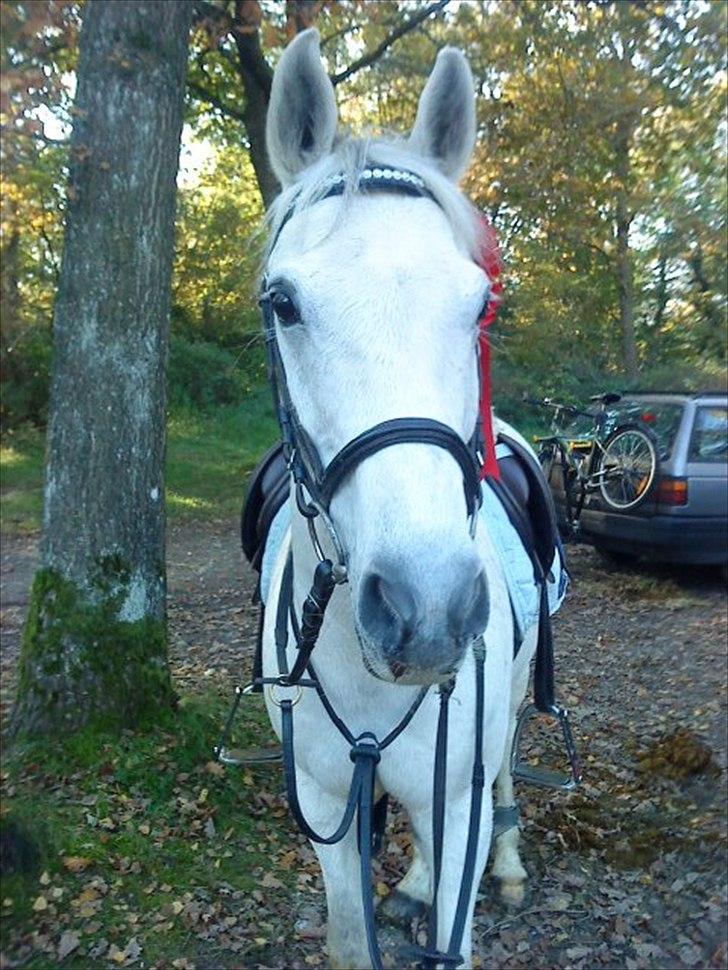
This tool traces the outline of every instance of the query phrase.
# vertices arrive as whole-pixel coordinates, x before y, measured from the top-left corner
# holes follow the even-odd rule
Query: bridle
[[[336,583],[345,582],[347,577],[347,556],[330,515],[331,500],[342,484],[363,461],[380,451],[398,444],[413,443],[432,445],[447,451],[457,462],[461,470],[471,537],[475,535],[478,513],[482,502],[480,476],[484,444],[480,416],[476,418],[471,436],[467,442],[452,428],[436,420],[422,417],[403,417],[384,421],[364,431],[345,445],[325,467],[317,448],[300,419],[290,395],[276,330],[275,317],[266,275],[263,275],[259,300],[262,311],[269,371],[287,463],[293,479],[298,510],[308,521],[310,536],[320,563],[326,560],[313,521],[320,516],[328,532],[338,560],[334,567],[333,578]],[[390,192],[435,200],[421,178],[408,171],[385,168],[365,168],[358,177],[358,189],[365,192]],[[323,190],[317,201],[344,194],[347,182],[345,175],[336,175]],[[269,258],[278,241],[282,229],[293,213],[290,209],[284,217],[268,251]]]
[[[279,593],[274,634],[279,672],[277,677],[259,677],[246,689],[239,688],[215,754],[224,761],[225,742],[242,694],[264,686],[281,713],[281,737],[289,807],[303,833],[315,842],[332,845],[344,838],[356,817],[365,930],[370,957],[374,970],[383,967],[376,935],[371,880],[371,857],[382,834],[386,817],[386,796],[374,805],[375,773],[382,752],[400,736],[420,708],[430,688],[422,686],[402,718],[381,740],[369,731],[355,736],[334,708],[326,694],[311,659],[334,587],[347,581],[347,557],[330,514],[331,501],[340,487],[363,461],[382,450],[403,443],[429,444],[447,451],[460,467],[471,535],[474,539],[480,505],[484,442],[480,413],[467,443],[453,428],[430,418],[404,417],[382,422],[364,431],[345,445],[325,466],[291,399],[277,337],[275,316],[265,274],[260,295],[269,370],[288,468],[292,476],[297,507],[306,520],[318,563],[299,621],[293,598],[293,554],[289,551]],[[460,952],[474,879],[485,777],[483,761],[484,684],[485,644],[482,636],[473,640],[476,704],[470,814],[462,878],[447,952],[437,951],[437,900],[444,840],[446,771],[449,700],[455,686],[455,677],[439,686],[439,710],[434,760],[433,803],[434,893],[428,921],[427,947],[414,950],[423,967],[456,966],[463,961]],[[320,835],[308,822],[299,803],[294,752],[293,709],[305,687],[314,690],[332,722],[349,745],[353,767],[349,793],[341,822],[331,835]],[[358,190],[392,192],[435,200],[420,177],[408,171],[385,168],[365,168],[358,177]],[[323,520],[334,549],[336,563],[326,555],[315,529],[316,518]],[[343,194],[347,183],[345,175],[336,175],[322,192],[319,200]],[[290,628],[298,649],[293,666],[289,671],[287,653]],[[292,215],[291,209],[282,220],[267,254],[273,252],[282,228]],[[278,690],[295,690],[294,696],[279,697]]]

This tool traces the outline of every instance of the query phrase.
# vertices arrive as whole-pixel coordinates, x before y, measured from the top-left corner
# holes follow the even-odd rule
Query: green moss
[[[211,693],[183,700],[177,712],[163,715],[150,731],[113,734],[88,727],[69,737],[28,741],[7,753],[0,782],[5,823],[0,830],[20,831],[34,846],[2,879],[3,949],[12,964],[29,968],[58,966],[57,948],[62,932],[77,934],[81,945],[62,964],[79,970],[111,963],[91,954],[103,939],[123,949],[133,935],[142,949],[142,964],[169,967],[182,956],[199,965],[222,967],[252,966],[254,961],[227,946],[242,938],[253,946],[242,919],[233,937],[212,936],[203,918],[193,920],[170,909],[174,901],[191,902],[216,925],[240,916],[241,901],[259,887],[263,873],[270,870],[287,888],[294,886],[297,871],[277,866],[276,859],[296,844],[292,822],[281,800],[271,795],[261,800],[260,790],[279,791],[278,776],[231,769],[210,769],[213,748],[230,699]],[[251,698],[238,726],[242,745],[259,745],[270,734],[263,700]],[[98,911],[90,918],[81,912],[79,896],[99,878],[109,886],[97,903]],[[34,906],[40,895],[47,899],[49,908],[39,912]],[[205,827],[210,819],[215,833]]]
[[[159,710],[171,702],[171,690],[166,660],[166,623],[152,616],[129,622],[119,618],[119,612],[128,592],[131,573],[129,566],[117,555],[100,560],[89,588],[83,590],[51,569],[40,569],[34,578],[21,654],[18,705],[15,718],[15,732],[46,733],[57,728],[74,729],[89,723],[119,727],[143,724],[158,715]]]

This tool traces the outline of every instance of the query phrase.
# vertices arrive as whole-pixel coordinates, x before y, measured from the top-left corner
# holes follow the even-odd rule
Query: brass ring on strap
[[[303,691],[300,685],[292,685],[289,687],[280,684],[275,683],[266,685],[269,699],[276,706],[280,708],[283,700],[291,700],[291,706],[295,706],[301,699]],[[274,691],[279,690],[296,690],[292,697],[279,699]]]

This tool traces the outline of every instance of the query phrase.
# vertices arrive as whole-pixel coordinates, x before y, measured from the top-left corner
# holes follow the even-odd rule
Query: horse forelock
[[[311,207],[325,195],[333,177],[344,174],[346,181],[341,218],[345,218],[348,199],[359,194],[358,181],[363,170],[368,167],[382,167],[409,171],[421,178],[427,190],[446,216],[457,244],[464,253],[477,260],[482,246],[482,233],[479,214],[454,183],[444,175],[427,158],[413,152],[404,141],[398,142],[379,139],[347,137],[339,141],[332,152],[305,170],[297,180],[277,197],[267,215],[269,241],[263,258],[266,262],[270,252],[271,241],[276,239],[284,222]]]

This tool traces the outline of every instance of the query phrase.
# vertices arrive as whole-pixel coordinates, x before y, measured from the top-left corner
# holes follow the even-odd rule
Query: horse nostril
[[[489,614],[489,600],[487,584],[484,573],[480,571],[472,579],[470,583],[464,583],[452,593],[448,607],[448,624],[451,635],[457,639],[476,637],[483,633],[487,625]]]
[[[367,633],[393,649],[398,647],[408,639],[413,633],[417,617],[417,611],[415,597],[407,585],[391,575],[386,578],[379,573],[373,572],[367,575],[362,584],[359,607],[360,620]]]

